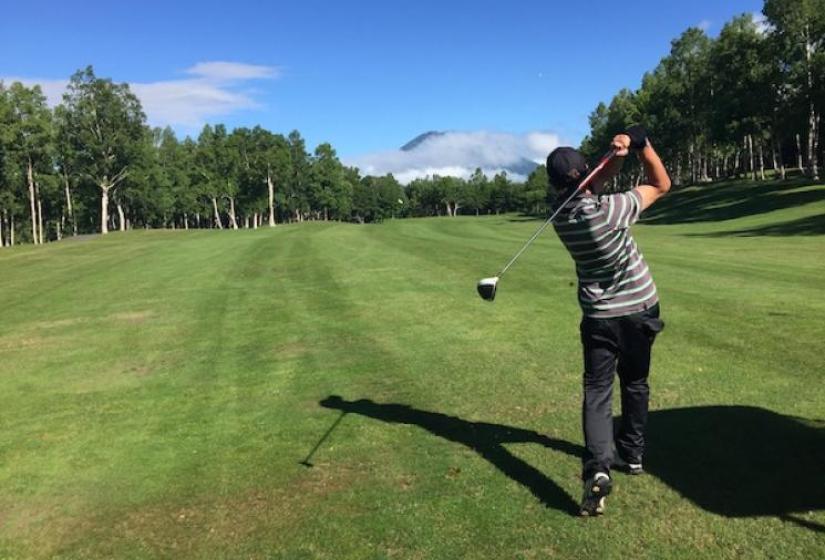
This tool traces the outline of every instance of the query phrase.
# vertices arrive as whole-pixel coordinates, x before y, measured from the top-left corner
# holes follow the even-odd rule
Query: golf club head
[[[498,275],[494,277],[484,278],[479,281],[477,285],[477,289],[480,296],[487,301],[492,301],[495,299],[497,286],[499,279]]]

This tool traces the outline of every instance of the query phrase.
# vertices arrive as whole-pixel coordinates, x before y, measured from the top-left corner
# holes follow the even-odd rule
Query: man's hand
[[[631,145],[631,139],[629,135],[625,134],[620,134],[615,136],[610,146],[616,152],[615,155],[621,157],[627,156]]]

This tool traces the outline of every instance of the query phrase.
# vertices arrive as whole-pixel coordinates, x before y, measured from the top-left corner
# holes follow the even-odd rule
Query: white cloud
[[[198,63],[186,70],[186,73],[206,79],[217,81],[230,81],[254,79],[269,78],[279,77],[280,71],[277,67],[218,61],[213,62],[202,62]]]
[[[481,131],[451,132],[431,136],[410,151],[394,150],[368,154],[349,159],[346,164],[358,166],[363,174],[380,175],[391,173],[402,183],[408,183],[414,179],[436,174],[444,176],[468,177],[479,167],[489,176],[506,169],[525,164],[525,160],[536,163],[543,163],[549,152],[561,143],[558,135],[539,131],[521,134]],[[508,175],[515,180],[524,180],[524,175],[508,171]]]
[[[712,25],[712,21],[707,19],[704,19],[697,24],[697,27],[701,30],[707,32]]]
[[[227,62],[200,62],[184,71],[192,77],[172,80],[141,83],[135,82],[128,84],[140,100],[150,126],[177,126],[195,130],[210,119],[238,111],[259,108],[259,103],[244,89],[245,81],[277,78],[281,72],[276,67]],[[8,76],[0,79],[8,84],[18,80],[28,87],[40,85],[50,105],[54,106],[61,102],[68,80],[43,79]]]

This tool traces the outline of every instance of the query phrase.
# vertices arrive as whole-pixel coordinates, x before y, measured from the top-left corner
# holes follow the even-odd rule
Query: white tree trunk
[[[71,196],[70,185],[68,175],[64,172],[64,190],[66,201],[68,216],[68,218],[72,225],[72,232],[75,237],[77,234],[77,225],[74,213],[72,197]]]
[[[818,137],[818,117],[816,113],[814,102],[813,67],[812,60],[814,52],[814,47],[811,39],[810,24],[806,23],[804,32],[806,51],[806,64],[809,105],[807,150],[808,170],[809,176],[815,180],[819,180],[817,147]]]
[[[819,134],[819,125],[820,117],[813,109],[813,103],[811,103],[811,121],[812,125],[810,134],[809,135],[809,164],[811,177],[815,180],[819,180],[818,152]]]
[[[42,245],[44,241],[43,215],[42,217],[42,201],[39,195],[39,190],[38,188],[37,201],[38,230],[39,242]]]
[[[10,246],[14,246],[16,242],[16,228],[13,213],[10,217]]]
[[[212,197],[213,208],[214,212],[214,221],[217,228],[222,230],[223,228],[222,222],[220,216],[218,209],[216,197]]]
[[[187,212],[186,214],[185,212],[183,216],[184,220],[184,229],[187,230],[189,229],[189,225]]]
[[[101,189],[101,234],[107,234],[109,230],[109,216],[108,212],[109,196],[109,186],[99,185]]]
[[[756,175],[754,155],[752,135],[748,134],[746,137],[749,156],[749,171],[751,172],[752,178],[754,181],[757,179]]]
[[[36,200],[35,187],[33,175],[33,166],[30,158],[27,163],[27,179],[30,207],[32,234],[33,244],[38,244],[37,212],[36,207]]]
[[[765,179],[764,157],[763,150],[763,143],[759,141],[758,148],[758,158],[759,164],[760,178],[763,182]]]
[[[275,221],[274,206],[274,184],[272,180],[270,172],[268,170],[267,177],[267,181],[269,200],[269,210],[268,223],[269,227],[275,227],[276,225]]]
[[[4,228],[5,216],[5,212],[4,210],[0,216],[0,248],[6,247],[5,246]]]
[[[234,198],[232,197],[227,197],[230,203],[229,212],[230,222],[232,229],[237,230],[238,228],[235,211]]]
[[[797,154],[797,166],[801,173],[804,169],[803,164],[802,148],[800,134],[796,134]]]
[[[116,206],[118,214],[119,226],[119,231],[126,231],[126,225],[124,212],[121,204],[118,202]]]

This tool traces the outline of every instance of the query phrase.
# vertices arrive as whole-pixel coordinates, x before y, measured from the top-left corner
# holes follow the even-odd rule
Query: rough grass
[[[572,262],[550,232],[505,277],[494,305],[475,295],[475,280],[495,272],[538,225],[513,216],[393,221],[377,226],[314,223],[240,232],[133,232],[89,241],[0,250],[0,558],[588,558],[814,558],[825,548],[825,400],[824,315],[825,186],[733,183],[677,191],[634,230],[659,286],[667,328],[655,346],[649,476],[618,476],[605,518],[585,521],[570,515],[579,497],[580,407],[580,355]],[[340,417],[307,466],[299,464]]]

